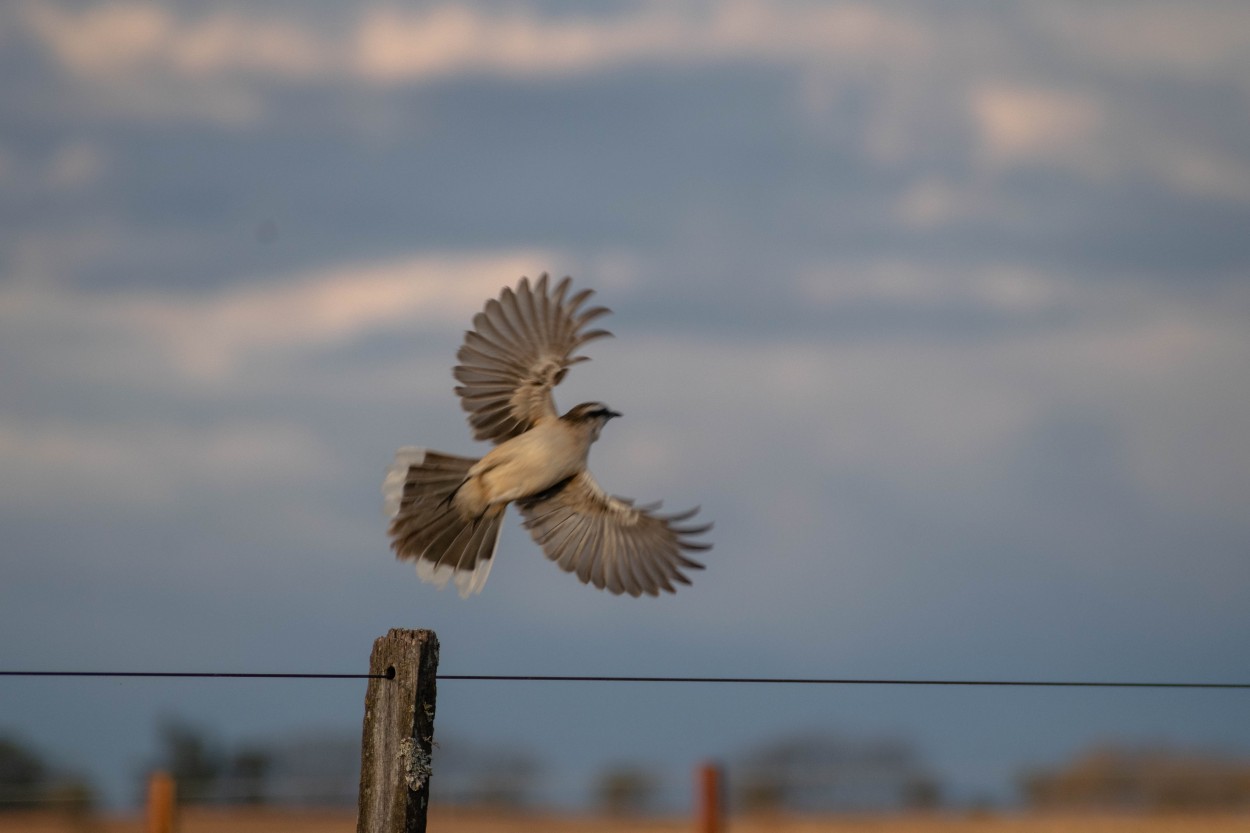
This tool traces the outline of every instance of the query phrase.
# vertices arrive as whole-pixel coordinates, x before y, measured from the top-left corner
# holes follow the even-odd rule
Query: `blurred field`
[[[732,819],[725,833],[948,833],[1177,833],[1250,833],[1250,814],[1130,816],[1086,815],[950,815],[920,816],[806,817],[775,816]],[[576,831],[601,831],[605,833],[675,833],[694,829],[690,819],[617,819],[594,816],[556,816],[526,813],[509,815],[473,810],[444,810],[430,813],[429,828],[433,833],[572,833]],[[178,833],[351,833],[356,829],[354,812],[271,810],[187,810],[181,816]],[[0,813],[0,833],[144,833],[145,826],[141,817],[76,819],[48,813]]]

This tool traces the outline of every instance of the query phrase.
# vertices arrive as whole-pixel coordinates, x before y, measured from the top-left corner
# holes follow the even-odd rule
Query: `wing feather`
[[[641,594],[643,585],[638,579],[635,569],[640,560],[640,545],[627,536],[621,536],[625,546],[625,551],[617,567],[617,587],[611,592],[620,593],[624,592],[636,597]]]
[[[524,277],[515,288],[506,287],[473,318],[473,329],[467,332],[457,355],[458,364],[453,373],[460,385],[456,387],[476,439],[499,443],[528,431],[538,420],[556,415],[552,389],[561,381],[571,365],[588,359],[574,352],[589,341],[611,335],[606,329],[584,330],[589,323],[610,312],[606,307],[580,308],[594,292],[585,288],[567,298],[572,280],[566,276],[553,287],[545,273],[532,284]]]
[[[574,571],[576,567],[578,554],[589,545],[593,527],[585,518],[573,515],[575,526],[566,540],[564,548],[557,560],[557,564],[565,571]]]
[[[693,517],[698,509],[670,515],[657,513],[658,503],[638,508],[629,500],[606,495],[586,470],[541,494],[519,502],[525,526],[546,555],[565,571],[574,572],[580,580],[616,594],[657,595],[661,592],[675,592],[674,583],[690,584],[683,570],[703,569],[703,565],[687,556],[686,552],[707,550],[712,545],[691,539],[711,529],[711,524],[692,525],[683,523]]]

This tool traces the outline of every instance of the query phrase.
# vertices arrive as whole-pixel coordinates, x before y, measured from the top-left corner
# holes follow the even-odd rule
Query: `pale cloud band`
[[[864,2],[813,3],[742,0],[726,3],[640,1],[617,13],[563,17],[546,16],[522,5],[495,10],[448,2],[408,10],[391,3],[366,3],[343,31],[333,32],[273,13],[235,7],[183,16],[151,0],[112,0],[73,10],[53,0],[24,0],[16,18],[32,31],[69,70],[86,73],[115,73],[144,68],[198,75],[251,71],[295,79],[349,74],[376,83],[403,83],[463,72],[570,75],[617,66],[658,61],[685,64],[744,59],[788,63],[847,64],[866,60],[892,64],[934,60],[937,49],[958,48],[976,40],[994,46],[991,25],[970,23],[958,10],[923,17],[902,10]],[[1048,3],[1018,4],[1040,33],[1075,56],[1120,68],[1167,70],[1250,83],[1236,69],[1243,64],[1245,9],[1231,3],[1180,8],[1166,3]]]
[[[456,78],[485,77],[547,81],[657,66],[673,69],[738,65],[783,69],[793,74],[792,107],[807,131],[845,132],[836,104],[865,82],[875,90],[859,141],[866,157],[887,163],[931,154],[934,137],[972,135],[964,148],[951,148],[991,175],[1042,165],[1093,178],[1147,176],[1185,193],[1205,198],[1243,199],[1250,194],[1250,168],[1237,150],[1142,102],[1107,96],[1107,85],[1148,74],[1225,86],[1250,107],[1250,61],[1234,35],[1250,26],[1250,10],[1232,5],[1206,5],[1181,12],[1167,5],[1018,3],[991,17],[852,2],[638,3],[614,13],[551,17],[520,5],[499,11],[451,2],[410,10],[387,3],[364,5],[336,29],[312,15],[282,15],[252,6],[186,13],[146,0],[117,0],[73,10],[53,0],[30,0],[1,13],[82,88],[82,106],[140,119],[208,121],[237,128],[264,123],[272,114],[272,88],[346,84],[383,93]],[[1066,80],[1060,83],[1039,55],[1063,56]],[[387,118],[379,118],[357,129],[384,131]],[[71,172],[81,180],[85,158]],[[1047,50],[1023,48],[1039,41]]]
[[[142,1],[105,3],[74,12],[48,0],[28,0],[20,17],[66,68],[81,74],[122,74],[140,70],[161,70],[193,76],[254,72],[293,80],[345,75],[380,84],[410,83],[467,71],[516,75],[569,75],[606,68],[659,61],[686,64],[747,58],[783,62],[861,59],[887,48],[898,58],[926,49],[924,31],[905,19],[864,4],[772,4],[753,0],[724,4],[642,3],[627,13],[609,17],[548,18],[518,7],[497,14],[450,2],[414,11],[387,4],[366,5],[345,32],[333,34],[273,16],[230,9],[184,18],[158,4]]]
[[[94,333],[100,341],[168,362],[170,372],[198,381],[220,383],[262,356],[341,345],[363,335],[433,327],[440,329],[464,325],[484,297],[492,296],[509,276],[540,273],[546,263],[559,262],[549,252],[528,250],[485,254],[422,253],[389,261],[345,264],[285,277],[258,276],[203,294],[148,291],[119,292],[102,297],[93,292],[60,287],[53,281],[24,281],[0,286],[0,328],[8,332],[75,333],[79,340]]]

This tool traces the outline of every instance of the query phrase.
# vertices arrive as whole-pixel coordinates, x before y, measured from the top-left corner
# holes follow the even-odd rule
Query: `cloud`
[[[275,19],[267,20],[229,10],[217,11],[198,19],[186,20],[159,3],[126,0],[107,2],[72,11],[50,0],[28,0],[17,7],[16,19],[57,66],[79,83],[77,106],[101,114],[156,120],[181,119],[203,121],[236,127],[256,122],[265,111],[262,94],[245,77],[310,78],[322,75],[327,67],[321,42],[297,25]]]
[[[74,12],[48,0],[27,0],[21,19],[64,68],[84,77],[162,71],[202,77],[230,73],[257,73],[293,81],[341,75],[381,84],[418,82],[457,73],[567,76],[606,68],[662,62],[689,64],[743,59],[790,63],[797,60],[823,63],[915,51],[926,42],[922,30],[905,19],[864,3],[817,4],[770,4],[755,0],[711,5],[644,3],[628,13],[609,16],[545,16],[519,6],[491,14],[471,6],[447,3],[407,12],[391,4],[367,4],[342,36],[282,19],[228,9],[186,18],[158,4],[141,0],[117,0]]]
[[[1250,87],[1246,71],[1245,33],[1250,25],[1250,9],[1239,3],[1179,3],[1151,0],[1144,2],[1090,4],[1066,2],[1039,3],[1031,9],[1030,17],[1040,24],[1041,31],[1051,34],[1056,49],[1085,61],[1100,64],[1123,74],[1180,76],[1197,80],[1216,80],[1232,82],[1244,88]]]
[[[876,164],[967,161],[994,175],[1028,166],[1058,167],[1089,178],[1144,175],[1195,196],[1240,200],[1250,195],[1250,168],[1236,142],[1194,135],[1188,118],[1177,118],[1166,95],[1129,96],[1146,72],[1174,83],[1237,85],[1241,96],[1228,105],[1245,108],[1250,67],[1236,45],[1247,14],[1224,5],[1201,5],[1181,11],[1165,4],[1129,4],[1093,9],[1071,4],[1017,4],[993,19],[968,14],[928,15],[924,9],[850,2],[639,3],[608,13],[548,14],[527,6],[490,7],[448,2],[415,8],[373,2],[331,19],[310,10],[294,16],[249,5],[187,12],[149,0],[114,0],[77,9],[50,0],[26,0],[11,17],[42,52],[74,80],[78,105],[109,117],[204,120],[237,129],[282,119],[281,90],[334,88],[347,98],[339,125],[368,134],[402,129],[393,104],[370,99],[361,89],[385,96],[411,87],[472,77],[547,82],[642,68],[673,70],[741,66],[788,71],[795,127],[823,143],[854,137],[859,152]],[[904,203],[907,222],[924,229],[992,205],[983,198],[962,200],[932,177]],[[1025,48],[1036,40],[1048,44],[1050,52]]]
[[[1072,164],[1076,154],[1084,154],[1094,145],[1102,120],[1102,110],[1089,94],[1039,87],[1025,87],[990,82],[978,86],[971,91],[969,103],[981,143],[980,153],[985,163],[993,167],[1004,167],[1037,160]]]
[[[925,39],[919,27],[867,4],[852,3],[818,6],[741,1],[698,7],[687,4],[646,3],[635,13],[605,18],[579,17],[549,20],[525,12],[486,16],[471,8],[446,5],[421,13],[401,13],[390,7],[366,10],[357,31],[352,65],[364,77],[383,82],[406,81],[456,71],[481,71],[514,75],[566,75],[626,65],[665,63],[688,65],[708,62],[747,59],[774,63],[848,61],[888,50],[897,57],[920,47]]]
[[[107,163],[103,153],[96,145],[83,141],[65,143],[55,151],[48,164],[47,178],[50,185],[56,190],[74,190],[88,186],[96,182],[102,175],[107,167]]]
[[[1003,266],[1005,289],[983,274],[949,286],[1029,313],[1034,304],[1063,311],[1042,327],[998,329],[985,338],[934,337],[925,331],[847,338],[832,330],[771,333],[764,338],[673,323],[663,335],[630,333],[627,321],[613,322],[619,339],[602,343],[556,392],[562,405],[597,397],[626,412],[592,450],[591,468],[606,490],[644,500],[664,498],[671,509],[700,504],[716,525],[707,581],[730,606],[750,603],[849,627],[889,599],[903,606],[922,604],[935,618],[958,598],[989,616],[1000,589],[1037,616],[1050,617],[1038,587],[1131,568],[1140,583],[1162,587],[1178,571],[1174,543],[1185,540],[1188,524],[1243,529],[1241,496],[1250,488],[1250,452],[1241,452],[1235,436],[1250,414],[1250,344],[1238,322],[1246,293],[1208,300],[1180,297],[1159,286],[1095,283],[1029,269]],[[934,291],[912,279],[874,291],[870,286],[811,301],[797,292],[796,306],[855,306],[865,294],[904,305],[941,301]],[[787,616],[762,627],[781,642],[795,620]],[[1202,551],[1192,557],[1224,576],[1221,553]],[[700,611],[716,628],[729,626],[716,611]]]
[[[258,421],[236,420],[201,426],[144,420],[139,416],[124,425],[85,419],[22,420],[8,415],[0,418],[0,466],[6,473],[0,481],[0,498],[7,507],[30,511],[67,513],[75,509],[90,514],[115,507],[155,514],[200,500],[247,495],[273,501],[280,487],[328,478],[340,464],[335,453],[317,439],[307,426],[285,420]]]
[[[1163,182],[1183,194],[1232,200],[1250,199],[1250,164],[1243,153],[1210,135],[1204,135],[1177,111],[1176,102],[1147,93],[1137,93],[1135,102],[1122,95],[1106,103],[1090,84],[1080,89],[1012,85],[989,81],[977,84],[969,93],[969,109],[978,134],[977,158],[980,164],[993,171],[1042,165],[1072,171],[1101,181],[1114,176],[1143,176]],[[913,203],[913,216],[927,218],[958,206],[954,199],[934,199],[951,194],[929,195],[928,203]]]
[[[559,261],[549,253],[531,250],[478,255],[424,254],[389,261],[344,264],[284,278],[240,282],[213,293],[194,294],[144,290],[104,295],[59,287],[54,282],[16,283],[0,287],[0,330],[61,335],[73,345],[59,354],[63,373],[148,375],[157,369],[193,381],[221,384],[265,356],[297,355],[302,352],[336,346],[368,334],[463,325],[484,299],[526,273],[535,278],[544,265]]]
[[[307,77],[325,68],[322,46],[312,34],[293,24],[274,19],[268,20],[225,8],[193,20],[180,19],[171,9],[157,3],[125,0],[92,5],[75,12],[66,10],[61,4],[31,0],[21,6],[24,22],[65,68],[84,77],[155,71],[174,72],[189,75],[210,75],[225,72],[256,72],[288,77]]]
[[[1048,421],[1087,417],[1107,424],[1122,446],[1125,475],[1152,504],[1173,513],[1202,512],[1235,519],[1241,494],[1250,487],[1250,453],[1233,452],[1236,431],[1250,415],[1250,345],[1238,320],[1247,297],[1240,288],[1201,299],[1182,297],[1160,286],[1095,283],[1020,266],[1002,265],[964,275],[897,265],[850,282],[827,281],[797,302],[806,307],[854,306],[866,298],[907,306],[941,304],[960,297],[1025,317],[1051,313],[1036,326],[1004,328],[979,338],[934,337],[922,331],[888,337],[839,338],[833,333],[774,334],[767,340],[744,340],[723,332],[683,337],[624,338],[600,350],[591,369],[571,375],[564,397],[601,396],[629,414],[641,409],[648,420],[647,434],[618,459],[625,493],[647,488],[646,473],[631,462],[635,457],[688,491],[699,478],[681,472],[698,471],[713,483],[731,483],[746,473],[765,492],[794,477],[821,479],[821,471],[888,484],[902,496],[956,511],[955,503],[999,490],[995,483],[1021,482],[1021,455]]]
[[[1034,316],[1059,309],[1072,309],[1084,295],[1075,282],[1015,263],[991,263],[975,266],[949,266],[904,259],[884,257],[864,260],[838,259],[810,264],[802,268],[797,285],[805,300],[826,308],[864,302],[919,308],[938,309],[955,305],[965,305],[1011,316]]]
[[[153,513],[186,506],[208,494],[217,502],[249,494],[275,504],[279,516],[295,498],[281,496],[323,481],[343,470],[342,452],[314,418],[279,406],[282,417],[255,416],[246,401],[273,402],[302,361],[348,349],[355,339],[435,330],[448,333],[448,341],[498,288],[555,260],[547,253],[520,250],[491,254],[423,254],[386,261],[347,264],[269,280],[247,281],[207,294],[144,290],[108,293],[58,286],[55,281],[13,281],[0,286],[0,346],[19,373],[8,381],[42,404],[43,419],[31,419],[19,408],[0,409],[0,500],[11,506],[45,512],[72,504],[90,510],[108,506]],[[343,370],[323,367],[303,374],[329,379],[323,398],[349,408],[364,386],[401,386],[386,373],[401,373],[407,391],[412,363],[384,368],[359,380],[342,378]]]

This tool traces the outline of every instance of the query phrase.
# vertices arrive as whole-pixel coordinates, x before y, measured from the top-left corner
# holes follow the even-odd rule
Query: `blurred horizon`
[[[364,669],[371,640],[395,626],[437,630],[446,674],[1062,679],[1239,682],[1250,657],[1250,317],[1250,6],[1217,0],[943,2],[445,0],[441,3],[142,0],[23,0],[0,8],[0,669],[345,672]],[[593,447],[590,468],[607,491],[676,508],[701,505],[715,545],[691,587],[663,599],[618,599],[585,587],[546,560],[511,516],[485,591],[468,601],[423,584],[388,552],[378,486],[396,448],[407,444],[476,455],[449,373],[464,329],[500,288],[547,271],[595,291],[615,339],[594,342],[555,393],[560,406],[597,399],[624,413]],[[438,730],[477,748],[533,750],[558,784],[579,785],[616,762],[674,772],[805,733],[906,739],[960,801],[1006,801],[1022,768],[1056,766],[1102,740],[1250,754],[1241,692],[494,688],[446,683]],[[45,752],[54,768],[85,774],[112,805],[130,801],[135,767],[155,757],[160,716],[181,715],[232,745],[359,726],[363,686],[24,679],[0,679],[0,729]]]
[[[435,736],[431,803],[440,809],[465,808],[516,814],[551,812],[595,813],[616,818],[652,818],[690,813],[697,802],[704,768],[715,767],[724,809],[737,818],[780,813],[808,816],[896,815],[902,813],[1118,814],[1132,816],[1234,813],[1250,810],[1250,756],[1220,749],[1098,740],[1064,760],[1050,763],[1027,762],[1009,776],[1013,790],[999,795],[953,794],[946,777],[908,740],[895,736],[854,736],[815,726],[809,731],[770,738],[717,760],[705,760],[681,769],[618,759],[573,779],[533,749]],[[131,800],[112,802],[84,772],[56,768],[42,750],[11,735],[0,735],[0,823],[9,814],[41,810],[68,818],[96,818],[123,810],[143,810],[153,778],[171,779],[179,808],[356,809],[360,776],[360,739],[356,734],[325,729],[279,737],[247,737],[228,743],[210,728],[178,716],[163,715],[155,728],[159,748],[151,759],[130,765]]]

